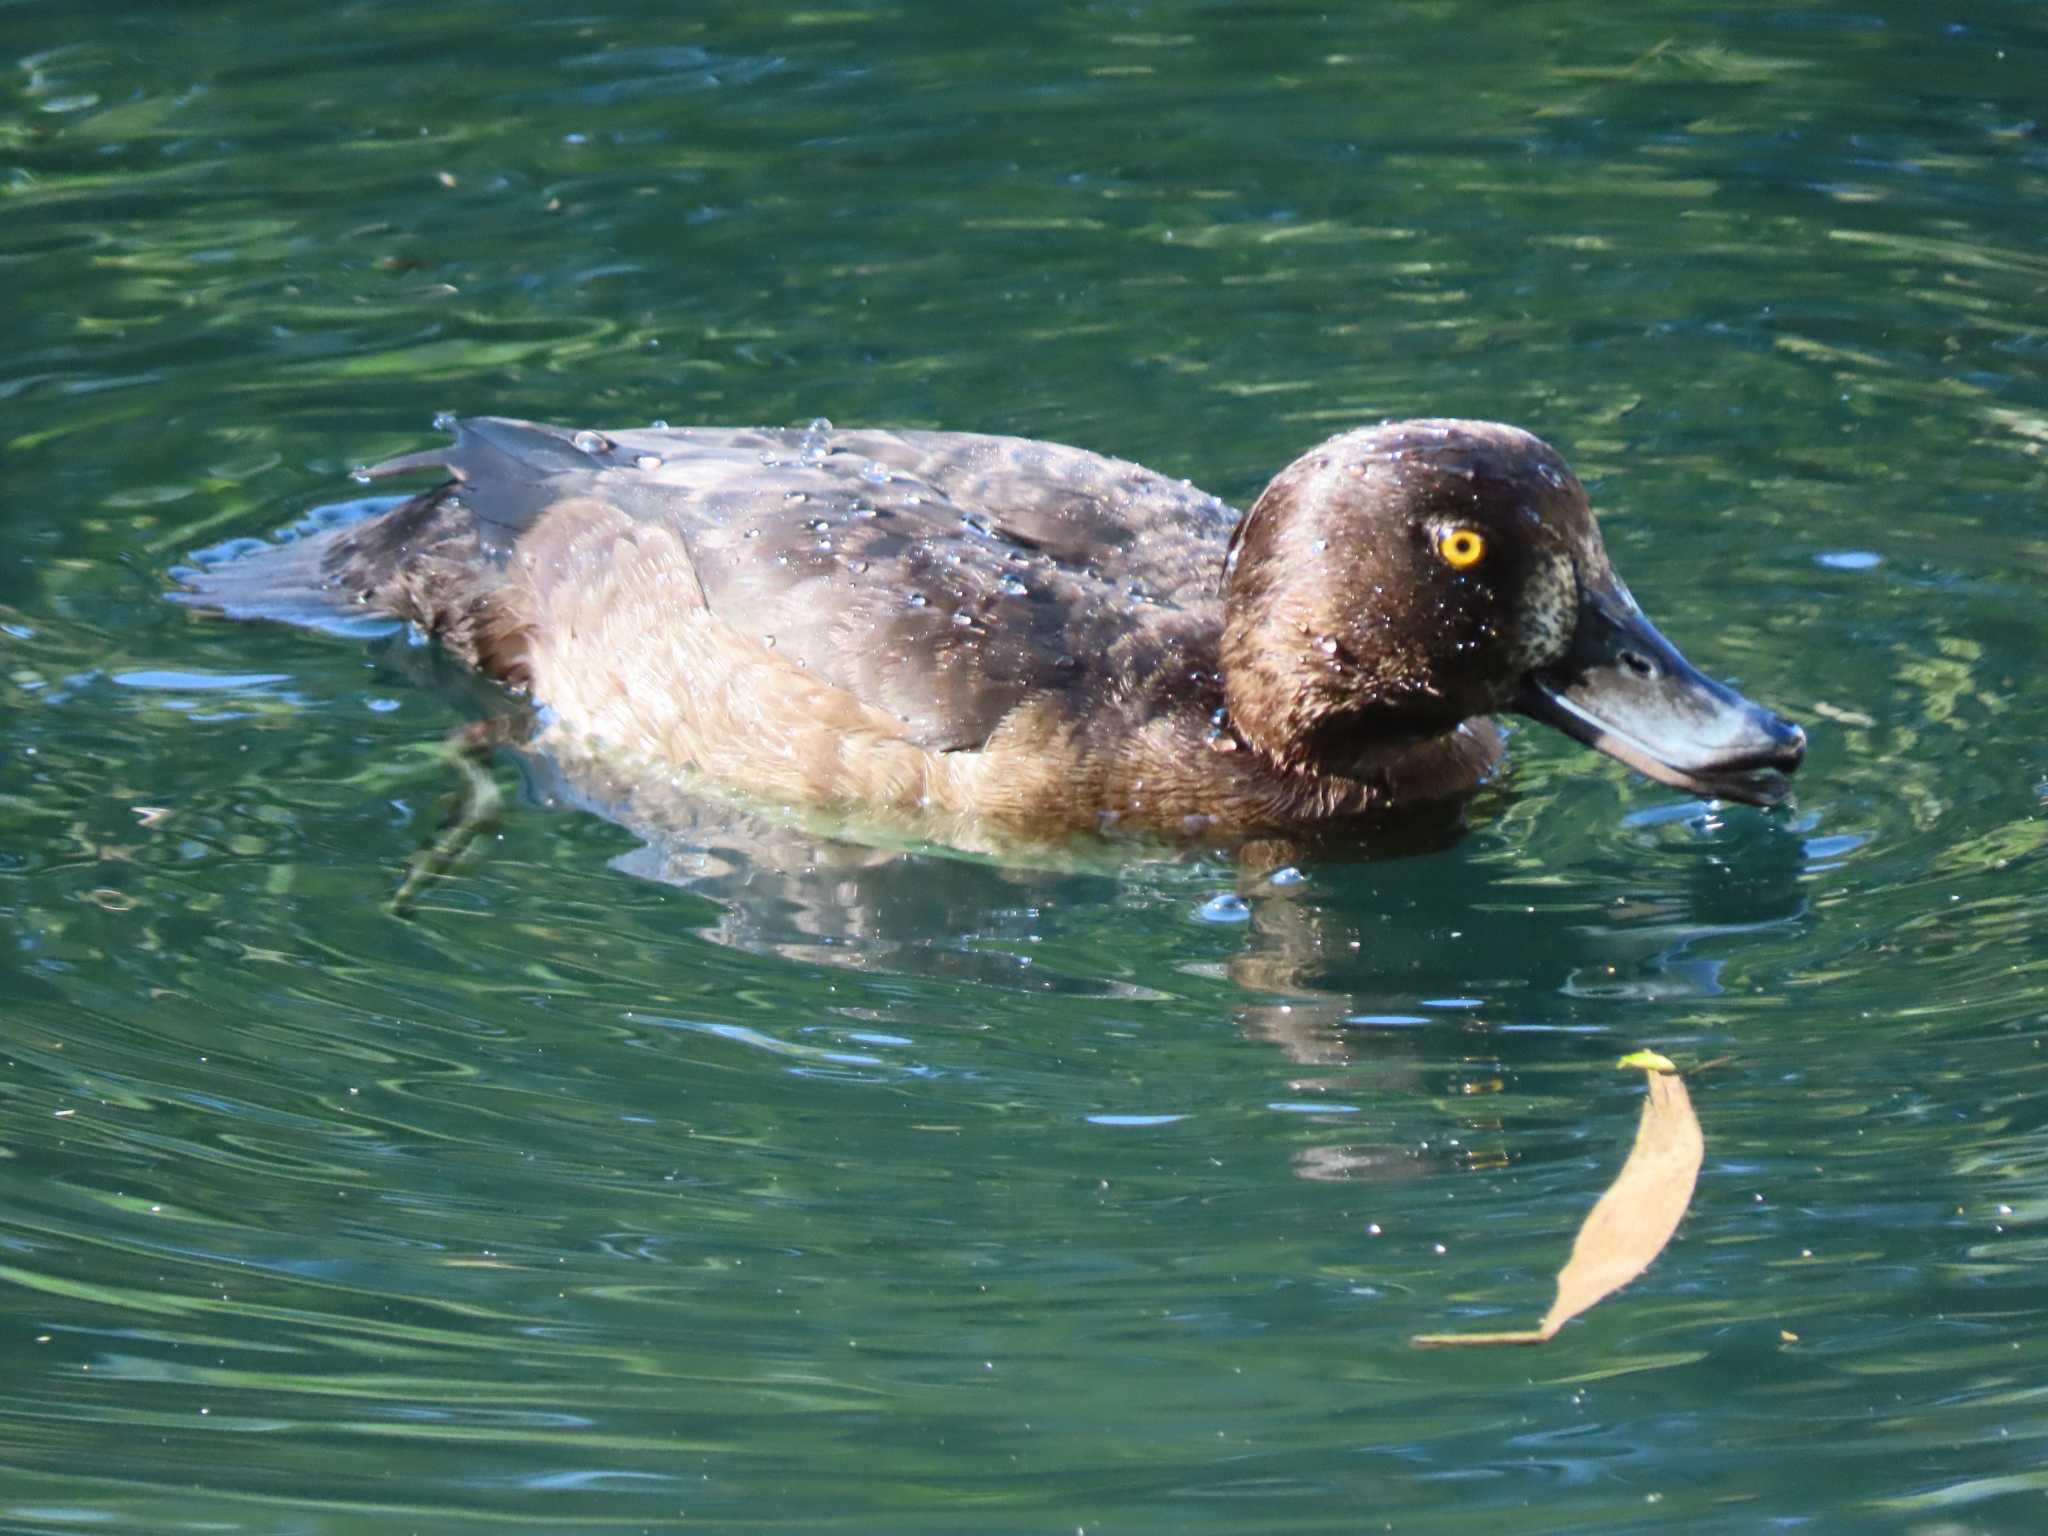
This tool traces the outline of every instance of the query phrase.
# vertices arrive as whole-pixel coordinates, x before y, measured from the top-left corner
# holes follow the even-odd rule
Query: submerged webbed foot
[[[442,750],[458,779],[439,830],[410,860],[404,878],[385,905],[390,915],[410,919],[422,892],[449,874],[480,832],[496,825],[502,814],[504,797],[491,770],[491,757],[499,748],[516,745],[525,735],[527,722],[517,717],[503,717],[471,722],[449,733]]]

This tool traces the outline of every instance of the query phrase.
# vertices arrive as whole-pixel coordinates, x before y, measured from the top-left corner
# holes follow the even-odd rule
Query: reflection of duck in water
[[[1528,713],[1660,780],[1697,793],[1770,804],[1804,751],[1800,729],[1696,672],[1650,625],[1610,567],[1583,490],[1553,449],[1513,427],[1451,420],[1390,423],[1334,437],[1281,472],[1242,520],[1218,500],[1134,465],[1063,446],[1011,438],[928,432],[696,429],[600,433],[484,418],[457,423],[453,445],[381,465],[376,474],[445,467],[454,479],[379,516],[192,574],[197,601],[237,617],[303,615],[309,603],[412,620],[467,662],[532,694],[563,738],[653,781],[685,771],[783,803],[884,818],[939,840],[980,847],[1114,826],[1158,839],[1296,832],[1466,796],[1500,757],[1494,710]]]

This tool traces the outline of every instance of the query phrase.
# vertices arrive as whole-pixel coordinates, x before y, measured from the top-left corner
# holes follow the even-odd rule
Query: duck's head
[[[1469,718],[1507,709],[1538,719],[1660,781],[1700,795],[1769,805],[1781,799],[1805,748],[1801,728],[1700,673],[1653,627],[1611,567],[1582,485],[1548,444],[1513,427],[1478,421],[1420,420],[1385,424],[1340,435],[1297,460],[1274,479],[1234,534],[1225,571],[1224,691],[1233,727],[1253,746],[1288,766],[1329,771],[1365,771],[1391,747],[1442,732]]]

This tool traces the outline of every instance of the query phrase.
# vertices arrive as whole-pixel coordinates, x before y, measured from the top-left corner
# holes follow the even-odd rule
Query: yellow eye
[[[1485,538],[1474,529],[1460,527],[1447,531],[1440,536],[1437,543],[1437,551],[1443,560],[1454,569],[1464,570],[1476,565],[1484,556],[1486,548]]]

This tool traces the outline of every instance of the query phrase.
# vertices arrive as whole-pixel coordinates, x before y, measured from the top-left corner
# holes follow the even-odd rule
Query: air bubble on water
[[[1197,909],[1195,916],[1198,921],[1215,924],[1236,924],[1248,921],[1251,915],[1251,908],[1243,899],[1234,893],[1224,892],[1211,897]]]

